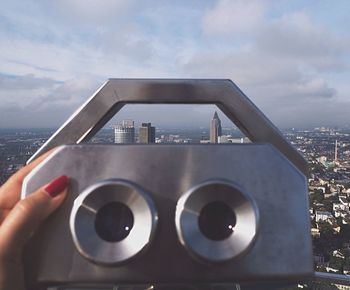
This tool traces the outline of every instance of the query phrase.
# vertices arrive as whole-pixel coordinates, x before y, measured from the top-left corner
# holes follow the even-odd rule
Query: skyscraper
[[[155,127],[153,127],[152,128],[151,123],[142,123],[142,125],[139,129],[139,143],[155,143]]]
[[[211,122],[210,133],[210,143],[220,143],[221,131],[222,131],[221,126],[221,121],[218,116],[217,112],[215,111],[213,118]]]
[[[115,135],[115,143],[121,144],[134,143],[135,137],[134,121],[132,120],[123,120],[122,123],[115,126],[115,131],[114,129]]]

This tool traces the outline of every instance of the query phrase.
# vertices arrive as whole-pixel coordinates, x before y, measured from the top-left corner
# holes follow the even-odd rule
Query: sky
[[[229,78],[280,128],[291,127],[350,126],[350,13],[350,2],[346,0],[315,1],[257,0],[195,0],[191,1],[129,0],[1,0],[0,13],[0,128],[59,127],[107,78]],[[131,118],[137,121],[152,122],[157,125],[180,124],[209,125],[215,106],[193,106],[164,108],[164,106],[135,106],[129,105],[118,114],[116,119]]]

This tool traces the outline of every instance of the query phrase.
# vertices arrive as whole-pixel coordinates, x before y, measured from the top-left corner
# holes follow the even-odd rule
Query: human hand
[[[48,152],[20,170],[8,179],[8,180],[0,189],[0,290],[24,290],[24,285],[22,255],[23,247],[32,234],[48,216],[58,208],[63,201],[66,195],[69,180],[67,176],[60,176],[42,187],[21,201],[20,196],[24,177],[51,153]]]

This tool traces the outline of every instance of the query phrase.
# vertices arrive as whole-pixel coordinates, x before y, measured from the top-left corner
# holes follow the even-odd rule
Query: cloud
[[[132,1],[106,0],[103,5],[99,0],[71,0],[39,1],[29,0],[25,6],[17,0],[4,1],[0,15],[0,74],[0,112],[2,120],[1,127],[22,121],[24,125],[30,124],[30,115],[34,124],[38,123],[35,115],[46,116],[50,111],[53,115],[45,125],[63,121],[76,108],[108,77],[203,78],[231,78],[279,125],[293,124],[293,118],[306,124],[313,119],[323,121],[322,116],[314,113],[324,107],[331,108],[338,121],[349,121],[349,117],[342,113],[337,114],[337,105],[344,106],[349,103],[347,94],[350,89],[346,84],[349,77],[350,43],[349,33],[336,30],[327,22],[317,19],[318,8],[304,3],[286,6],[284,1],[235,0],[162,2],[156,1]],[[156,110],[146,116],[159,115],[159,120],[176,119],[176,115]],[[8,116],[17,105],[20,118]],[[191,109],[182,114],[195,122],[191,115],[195,110]],[[131,111],[138,115],[143,111]],[[290,107],[291,117],[286,109]]]
[[[350,43],[349,38],[342,36],[315,23],[305,11],[288,12],[278,16],[270,17],[267,12],[269,2],[259,1],[260,5],[254,5],[256,2],[229,1],[221,0],[204,14],[202,29],[204,35],[210,35],[217,40],[205,49],[195,51],[182,64],[183,71],[188,73],[191,77],[214,78],[232,78],[255,103],[273,120],[280,126],[287,126],[291,124],[316,124],[315,120],[328,122],[332,125],[339,121],[345,124],[348,118],[344,112],[340,114],[340,106],[349,106],[350,102],[343,99],[339,99],[336,78],[329,78],[329,74],[345,73],[349,65]],[[241,9],[243,18],[235,17]],[[241,41],[237,44],[237,38],[232,38],[236,33]],[[329,115],[324,115],[324,108],[328,109]]]
[[[203,18],[202,25],[204,33],[208,35],[233,35],[236,33],[241,34],[254,32],[259,25],[264,21],[264,16],[267,6],[267,2],[256,0],[257,1],[233,0],[235,1],[227,0],[218,0],[212,8],[207,10]]]
[[[25,75],[21,76],[17,76],[0,74],[0,86],[2,90],[31,90],[39,88],[39,87],[44,88],[50,88],[58,84],[58,82],[52,79],[43,77],[36,77],[32,74]]]
[[[121,0],[104,0],[103,3],[98,0],[54,0],[52,5],[62,13],[65,17],[69,17],[69,20],[75,23],[83,22],[87,24],[92,24],[96,25],[106,23],[115,22],[116,19],[121,18],[126,14],[128,14],[130,8],[134,7],[134,0],[123,1]]]
[[[350,38],[338,35],[314,24],[305,12],[298,12],[284,15],[280,18],[267,21],[262,27],[256,38],[256,45],[257,49],[268,54],[288,60],[290,59],[312,67],[313,69],[321,71],[334,71],[347,69],[350,65],[342,58],[350,52],[349,48]]]
[[[61,83],[51,78],[37,77],[32,74],[22,75],[10,75],[0,74],[0,91],[1,107],[7,107],[9,104],[11,108],[13,104],[17,104],[17,106],[23,108],[29,105],[37,100],[41,96],[46,95]]]
[[[64,82],[59,82],[49,79],[42,79],[31,76],[2,77],[7,81],[8,90],[1,89],[0,94],[1,103],[0,110],[0,124],[6,127],[32,127],[53,127],[57,126],[61,123],[79,107],[102,83],[88,75],[75,79],[68,80]],[[14,81],[8,81],[9,78]]]
[[[0,64],[0,72],[16,75],[32,74],[38,77],[48,77],[63,81],[88,73],[104,78],[120,76],[122,77],[135,76],[141,72],[149,71],[153,63],[154,48],[150,40],[150,33],[145,33],[142,24],[130,20],[140,11],[130,9],[134,6],[133,1],[120,1],[106,0],[103,5],[98,1],[63,0],[50,2],[40,1],[29,1],[30,16],[26,13],[21,5],[15,5],[16,2],[3,5],[3,10],[0,14],[0,37],[3,41],[0,50],[1,59]]]
[[[296,93],[300,93],[301,94],[305,97],[309,96],[313,97],[324,98],[331,98],[335,96],[336,94],[336,89],[329,87],[325,79],[319,78],[313,78],[309,80],[299,83],[296,87]]]

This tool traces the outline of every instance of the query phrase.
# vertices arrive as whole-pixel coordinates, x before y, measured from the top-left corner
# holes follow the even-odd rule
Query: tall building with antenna
[[[338,161],[338,143],[336,139],[335,143],[335,147],[334,158],[334,163],[337,163]]]
[[[221,121],[218,116],[217,112],[215,111],[213,118],[211,122],[210,133],[210,143],[220,143],[220,138],[222,134]]]

